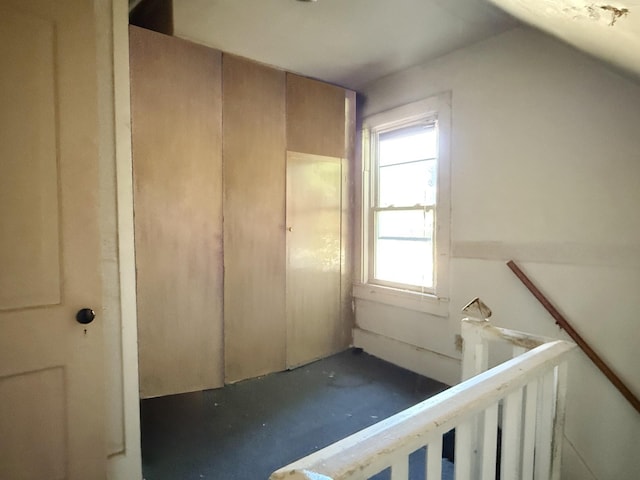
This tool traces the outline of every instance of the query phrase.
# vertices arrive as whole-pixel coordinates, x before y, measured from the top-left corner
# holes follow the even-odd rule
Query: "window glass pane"
[[[416,210],[403,210],[399,211],[383,211],[377,212],[377,238],[383,238],[398,237],[402,239],[414,239],[419,240],[431,239],[433,227],[433,213],[430,211]]]
[[[400,206],[431,205],[436,204],[436,196],[437,174],[436,160],[426,160],[403,164],[379,167],[379,207]]]
[[[415,125],[408,127],[398,129],[380,134],[378,138],[379,146],[379,166],[408,162],[425,159],[436,158],[437,154],[437,138],[435,126],[431,125]]]
[[[433,288],[433,211],[426,212],[422,210],[412,210],[410,211],[384,211],[376,213],[376,230],[374,267],[376,279],[396,283],[419,286],[429,288]]]

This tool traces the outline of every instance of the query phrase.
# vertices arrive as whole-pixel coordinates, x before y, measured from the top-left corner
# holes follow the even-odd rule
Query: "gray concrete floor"
[[[143,471],[145,480],[196,480],[205,479],[228,480],[266,480],[274,470],[375,423],[447,388],[444,384],[418,375],[363,353],[357,354],[350,350],[303,367],[242,382],[219,389],[145,400],[141,402]],[[424,451],[418,451],[411,458],[412,478],[424,478]],[[389,478],[386,472],[375,479]],[[445,448],[452,448],[448,441]]]

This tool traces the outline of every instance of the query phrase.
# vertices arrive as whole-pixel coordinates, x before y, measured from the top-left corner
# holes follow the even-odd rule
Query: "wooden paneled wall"
[[[138,312],[140,385],[142,398],[218,387],[223,384],[222,271],[222,191],[221,52],[136,27],[130,27],[130,44],[135,226]]]
[[[287,74],[287,150],[292,151],[341,158],[345,158],[345,89],[318,81],[292,74]]]
[[[286,345],[285,298],[285,102],[285,73],[253,62],[225,54],[223,61],[224,98],[223,102],[224,212],[224,257],[225,261],[224,316],[225,338],[225,378],[228,383],[284,369]]]
[[[172,37],[131,27],[131,68],[136,246],[137,257],[140,378],[142,398],[211,388],[299,365],[347,348],[351,340],[351,255],[353,239],[353,204],[354,94],[341,88],[291,74]]]

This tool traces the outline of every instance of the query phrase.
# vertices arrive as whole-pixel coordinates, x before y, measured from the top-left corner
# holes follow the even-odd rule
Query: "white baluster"
[[[525,409],[523,431],[522,471],[522,480],[533,480],[534,470],[534,453],[536,430],[537,404],[537,379],[526,385],[525,398]]]
[[[521,434],[522,400],[522,387],[510,394],[504,399],[502,425],[501,472],[501,478],[506,479],[519,479]]]
[[[497,441],[498,415],[498,405],[496,404],[486,409],[484,413],[483,446],[481,480],[495,480],[496,476],[496,463]]]
[[[467,480],[471,479],[472,453],[471,447],[472,443],[472,421],[470,420],[462,423],[455,428],[455,465],[454,469],[455,473],[455,480]]]
[[[564,440],[565,411],[566,405],[567,377],[568,366],[565,361],[556,368],[557,373],[556,382],[556,397],[555,418],[553,434],[553,445],[551,471],[551,480],[560,480],[562,452],[562,447]]]
[[[442,435],[428,444],[427,448],[426,469],[426,480],[441,480],[442,470],[442,445],[443,447]]]
[[[404,457],[394,462],[391,467],[391,480],[409,480],[409,467],[408,456],[404,456]]]
[[[541,378],[538,383],[538,407],[536,440],[535,451],[535,462],[534,480],[549,480],[551,471],[552,441],[553,432],[554,404],[554,391],[555,375],[552,370]]]

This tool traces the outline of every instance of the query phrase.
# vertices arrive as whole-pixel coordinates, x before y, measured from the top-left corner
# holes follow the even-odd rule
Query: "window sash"
[[[385,166],[392,165],[398,163],[405,163],[410,161],[436,157],[438,148],[437,136],[438,138],[437,122],[433,121],[428,123],[412,123],[408,126],[397,126],[390,130],[376,130],[375,133],[377,141],[378,150],[379,166]],[[393,152],[391,156],[388,155]]]
[[[356,186],[361,203],[358,210],[360,240],[357,245],[356,271],[357,279],[353,289],[355,297],[430,313],[445,318],[448,314],[450,234],[450,151],[451,129],[451,91],[429,97],[366,116],[362,122],[362,141],[361,176],[356,178]],[[377,211],[387,208],[414,208],[416,205],[377,205],[377,168],[376,163],[378,134],[412,126],[413,125],[435,125],[437,165],[431,177],[435,186],[435,198],[429,194],[423,199],[429,205],[418,205],[421,209],[426,207],[434,210],[434,242],[434,288],[430,289],[376,280],[373,267],[375,226],[373,221]],[[398,197],[393,196],[383,199],[389,203],[412,202],[414,198]],[[399,231],[407,233],[400,225]],[[393,158],[387,157],[391,164]]]
[[[380,169],[383,168],[426,161],[426,162],[435,160],[436,164],[436,192],[438,188],[437,184],[439,177],[437,171],[439,167],[439,145],[436,146],[436,156],[417,159],[407,162],[402,162],[395,164],[381,166],[379,163],[380,153],[380,136],[384,134],[389,134],[395,131],[403,132],[402,135],[406,135],[406,131],[414,128],[418,129],[426,127],[435,129],[436,141],[438,144],[439,130],[438,121],[436,115],[429,115],[427,118],[396,123],[382,127],[370,129],[368,143],[370,167],[370,208],[384,208],[380,206]],[[413,205],[396,205],[393,207],[412,207],[416,206],[427,207],[433,204],[418,203]]]
[[[417,131],[425,127],[436,129],[436,140],[438,136],[438,126],[436,118],[432,116],[427,119],[415,120],[382,128],[370,130],[369,144],[371,165],[370,174],[369,238],[368,253],[368,282],[379,285],[426,293],[435,294],[437,276],[435,263],[436,235],[436,203],[418,203],[411,205],[380,206],[380,170],[387,167],[423,161],[436,161],[436,171],[438,167],[438,154],[436,146],[436,157],[420,159],[389,165],[379,165],[380,143],[380,135],[398,131],[400,135],[406,135],[413,127]],[[433,220],[430,243],[431,243],[430,253],[431,273],[430,285],[416,284],[385,280],[378,278],[377,272],[376,261],[379,255],[378,236],[378,212],[417,211],[426,213],[431,212]],[[436,174],[436,192],[438,188],[437,182],[439,177],[437,173]],[[407,239],[403,241],[414,241]]]
[[[382,208],[376,207],[370,208],[370,216],[369,253],[368,257],[369,269],[369,282],[378,285],[432,294],[435,293],[437,275],[436,274],[436,257],[435,253],[436,249],[436,214],[435,205],[427,206],[399,207],[390,207]],[[378,240],[406,242],[417,242],[431,245],[427,254],[428,258],[422,259],[431,265],[430,271],[431,275],[429,282],[422,282],[410,283],[379,278],[377,261],[380,253]],[[387,212],[409,212],[412,211],[419,212],[425,214],[431,213],[432,218],[430,238],[408,237],[389,238],[381,239],[378,234],[379,232],[379,217],[378,213]],[[416,260],[420,258],[419,254]],[[410,244],[406,245],[415,246]]]
[[[427,159],[389,165],[379,166],[377,170],[376,190],[377,196],[374,206],[379,208],[384,207],[406,207],[435,205],[437,196],[437,158]],[[404,183],[399,184],[398,180]]]
[[[371,207],[370,211],[371,210],[376,212],[381,211],[403,211],[407,210],[434,211],[435,215],[436,204],[422,205],[417,205],[419,204],[411,206],[401,206],[395,207],[397,206],[383,207]]]

